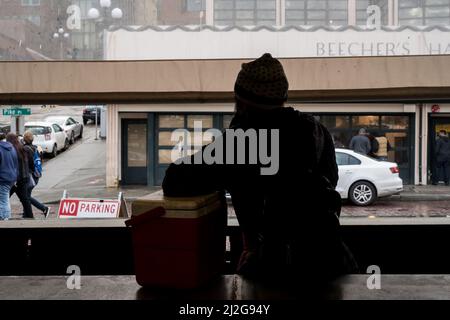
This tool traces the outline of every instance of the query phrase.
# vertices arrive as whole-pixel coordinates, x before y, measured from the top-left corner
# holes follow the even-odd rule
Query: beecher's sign
[[[106,200],[100,199],[67,198],[66,192],[60,202],[58,217],[61,218],[85,218],[83,219],[90,218],[96,219],[103,218],[118,218],[121,212],[126,212],[126,206],[120,193],[118,199],[110,199]]]

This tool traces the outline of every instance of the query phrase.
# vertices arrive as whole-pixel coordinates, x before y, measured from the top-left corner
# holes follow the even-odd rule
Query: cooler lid
[[[194,197],[168,197],[164,196],[162,190],[137,199],[133,201],[132,210],[133,215],[138,215],[160,206],[165,208],[166,212],[171,212],[171,216],[173,217],[175,212],[179,215],[185,215],[181,212],[184,211],[192,213],[202,208],[208,207],[210,204],[219,203],[220,198],[217,192],[212,194]],[[206,210],[200,210],[203,215]]]

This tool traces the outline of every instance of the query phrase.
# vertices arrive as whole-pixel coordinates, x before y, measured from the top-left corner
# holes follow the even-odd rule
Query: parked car
[[[97,114],[97,124],[100,124],[101,115],[101,111],[102,107],[100,106],[87,106],[87,107],[83,109],[83,124],[86,125],[90,119],[95,125],[96,116],[96,112]]]
[[[403,189],[403,182],[399,175],[398,165],[392,162],[380,161],[347,149],[336,149],[336,159],[339,170],[339,180],[336,189],[340,194],[343,199],[348,199],[354,204],[360,206],[366,206],[371,204],[379,198],[400,193]]]
[[[82,124],[78,122],[71,117],[67,116],[50,116],[45,118],[45,121],[58,124],[64,131],[69,139],[69,144],[73,144],[77,138],[82,138],[84,128]]]
[[[29,122],[25,124],[25,130],[30,130],[34,135],[34,140],[33,144],[39,147],[40,146],[45,154],[49,154],[51,157],[55,157],[59,151],[66,150],[69,146],[69,139],[67,135],[61,127],[57,123],[45,122]]]

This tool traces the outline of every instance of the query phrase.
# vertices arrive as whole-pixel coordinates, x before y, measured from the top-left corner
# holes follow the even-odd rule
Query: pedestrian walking
[[[0,220],[7,220],[11,218],[10,195],[10,191],[12,187],[16,182],[18,175],[18,160],[16,151],[12,144],[6,141],[4,133],[0,133]]]
[[[42,212],[46,219],[50,212],[50,208],[46,206],[33,197],[32,196],[32,192],[34,188],[38,185],[39,180],[42,176],[42,159],[37,147],[33,145],[34,137],[33,133],[30,131],[26,131],[23,136],[23,141],[24,149],[27,155],[28,161],[29,171],[31,174],[30,179],[34,180],[28,186],[28,197],[32,205]]]
[[[18,175],[16,183],[11,189],[10,196],[16,193],[22,205],[23,209],[23,219],[34,219],[30,200],[28,195],[28,191],[29,185],[34,183],[31,179],[31,174],[29,170],[28,157],[22,144],[15,133],[11,132],[7,134],[6,139],[14,148],[16,150],[18,162]]]
[[[439,181],[443,181],[447,187],[450,183],[450,141],[446,130],[440,130],[438,138],[436,142],[435,154],[435,158],[437,170],[437,176],[433,179],[432,184],[437,185]]]
[[[357,135],[352,138],[349,146],[351,150],[360,153],[364,155],[368,155],[371,151],[372,147],[369,139],[367,135],[367,132],[365,128],[361,128],[359,131],[358,135]]]

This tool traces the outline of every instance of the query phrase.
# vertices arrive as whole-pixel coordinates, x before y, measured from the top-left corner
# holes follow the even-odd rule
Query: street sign
[[[59,212],[59,217],[62,218],[117,218],[119,214],[120,205],[120,201],[116,200],[85,199],[62,199],[60,203]]]
[[[99,199],[67,198],[67,192],[65,191],[62,200],[61,198],[58,214],[58,218],[71,219],[98,219],[109,218],[128,217],[129,215],[122,193],[119,193],[119,197],[116,199]]]
[[[13,108],[9,109],[3,109],[3,115],[6,116],[20,116],[31,115],[31,109],[29,108]]]

